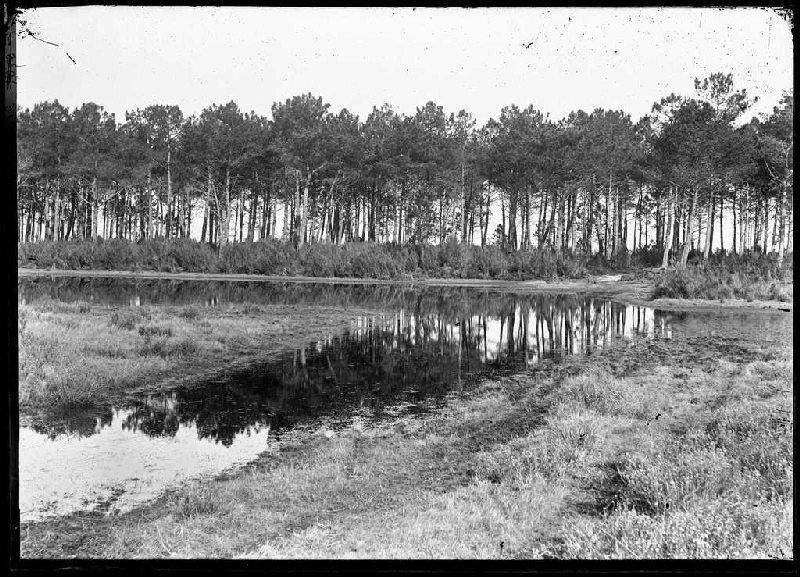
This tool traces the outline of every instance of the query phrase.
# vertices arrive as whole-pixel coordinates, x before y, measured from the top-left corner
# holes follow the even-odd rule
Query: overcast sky
[[[769,112],[792,82],[792,49],[790,25],[770,9],[456,9],[328,8],[89,7],[31,9],[25,13],[30,28],[47,40],[62,45],[57,48],[27,37],[18,44],[19,81],[18,102],[24,109],[39,101],[57,99],[71,108],[93,100],[124,121],[124,111],[154,103],[179,105],[188,116],[208,105],[235,100],[243,110],[268,114],[272,103],[308,91],[326,98],[335,112],[344,107],[365,118],[373,106],[388,102],[407,114],[431,99],[452,113],[464,107],[483,123],[507,104],[532,105],[558,119],[576,109],[621,108],[636,118],[648,112],[653,102],[672,92],[691,96],[694,79],[717,71],[732,72],[737,85],[762,98],[755,112]]]

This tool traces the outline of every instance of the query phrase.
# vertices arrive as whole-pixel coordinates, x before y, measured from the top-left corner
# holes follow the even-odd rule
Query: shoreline
[[[441,278],[399,279],[384,279],[345,277],[320,277],[217,273],[103,270],[41,269],[17,267],[18,278],[51,277],[112,278],[151,280],[175,280],[196,281],[316,284],[385,285],[417,287],[442,287],[469,288],[520,293],[574,292],[616,297],[626,303],[668,310],[717,310],[722,309],[777,310],[792,312],[794,303],[778,301],[748,301],[741,299],[714,300],[661,298],[651,299],[653,284],[645,280],[617,280],[606,275],[584,279],[558,280],[553,281],[537,280],[521,281],[517,280]]]
[[[607,281],[592,279],[546,281],[542,280],[522,280],[441,278],[387,279],[350,277],[322,277],[279,275],[267,275],[236,273],[210,273],[83,269],[39,269],[18,267],[18,277],[45,276],[96,277],[209,281],[240,282],[346,284],[380,285],[444,286],[523,290],[558,290],[599,287],[605,289],[613,288],[623,283],[627,286],[646,286],[646,283],[634,281]]]

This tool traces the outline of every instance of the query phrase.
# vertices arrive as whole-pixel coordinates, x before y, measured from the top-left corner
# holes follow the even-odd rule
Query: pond
[[[338,429],[391,416],[424,412],[443,403],[449,394],[465,390],[482,378],[513,373],[534,367],[544,359],[571,354],[587,354],[618,339],[671,338],[674,327],[686,319],[685,313],[666,312],[584,295],[495,293],[487,290],[388,286],[180,281],[139,281],[119,279],[20,279],[18,299],[21,304],[47,299],[127,306],[160,305],[215,306],[232,303],[354,306],[381,312],[356,318],[339,332],[248,366],[176,388],[165,394],[129,398],[118,405],[58,417],[37,415],[20,427],[20,510],[22,522],[83,510],[106,512],[125,511],[189,479],[234,469],[275,448],[283,432],[301,428],[335,434]]]

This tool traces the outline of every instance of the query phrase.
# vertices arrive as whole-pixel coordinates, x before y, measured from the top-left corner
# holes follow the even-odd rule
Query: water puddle
[[[174,415],[166,416],[166,425],[160,424],[161,433],[156,433],[156,427],[130,427],[135,411],[116,409],[107,423],[98,423],[94,430],[53,435],[43,434],[30,427],[21,427],[19,460],[20,478],[19,503],[22,522],[53,515],[61,515],[82,510],[93,510],[109,513],[128,510],[159,495],[166,488],[177,485],[191,477],[215,474],[241,465],[268,448],[269,426],[251,428],[247,434],[239,435],[234,442],[224,445],[199,437],[196,423],[170,423]]]
[[[410,289],[390,286],[314,285],[180,281],[69,279],[20,281],[19,302],[47,299],[129,305],[187,305],[231,303],[365,306],[386,312],[356,319],[340,333],[212,380],[201,380],[159,396],[133,397],[117,406],[64,416],[38,415],[20,428],[20,512],[22,522],[84,510],[109,513],[126,511],[189,479],[237,468],[272,448],[282,432],[301,426],[309,428],[347,426],[355,415],[366,421],[427,410],[486,375],[509,374],[532,367],[546,358],[586,353],[620,339],[671,337],[676,314],[579,295],[504,295],[470,289]]]

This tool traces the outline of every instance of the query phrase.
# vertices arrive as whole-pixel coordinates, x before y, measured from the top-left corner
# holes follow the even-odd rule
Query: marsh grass
[[[348,323],[352,317],[363,312],[311,307],[305,312],[283,306],[263,307],[261,316],[243,314],[241,304],[221,307],[205,312],[203,320],[197,321],[198,315],[182,316],[183,307],[91,307],[87,310],[83,303],[60,304],[47,300],[18,306],[19,368],[19,402],[21,411],[64,411],[82,407],[105,406],[120,394],[143,387],[157,387],[159,382],[175,374],[187,378],[218,367],[234,352],[245,357],[294,346],[301,346]]]
[[[413,418],[398,416],[363,427],[342,429],[329,439],[315,431],[289,431],[255,463],[235,474],[186,486],[142,510],[97,520],[94,526],[79,524],[79,518],[29,526],[22,550],[33,556],[51,556],[54,552],[115,557],[372,558],[493,558],[792,557],[793,478],[791,396],[792,368],[790,345],[764,350],[755,336],[724,353],[695,354],[693,345],[662,341],[602,349],[590,358],[568,358],[559,363],[545,361],[534,373],[486,382],[469,394],[455,395],[441,410]]]

